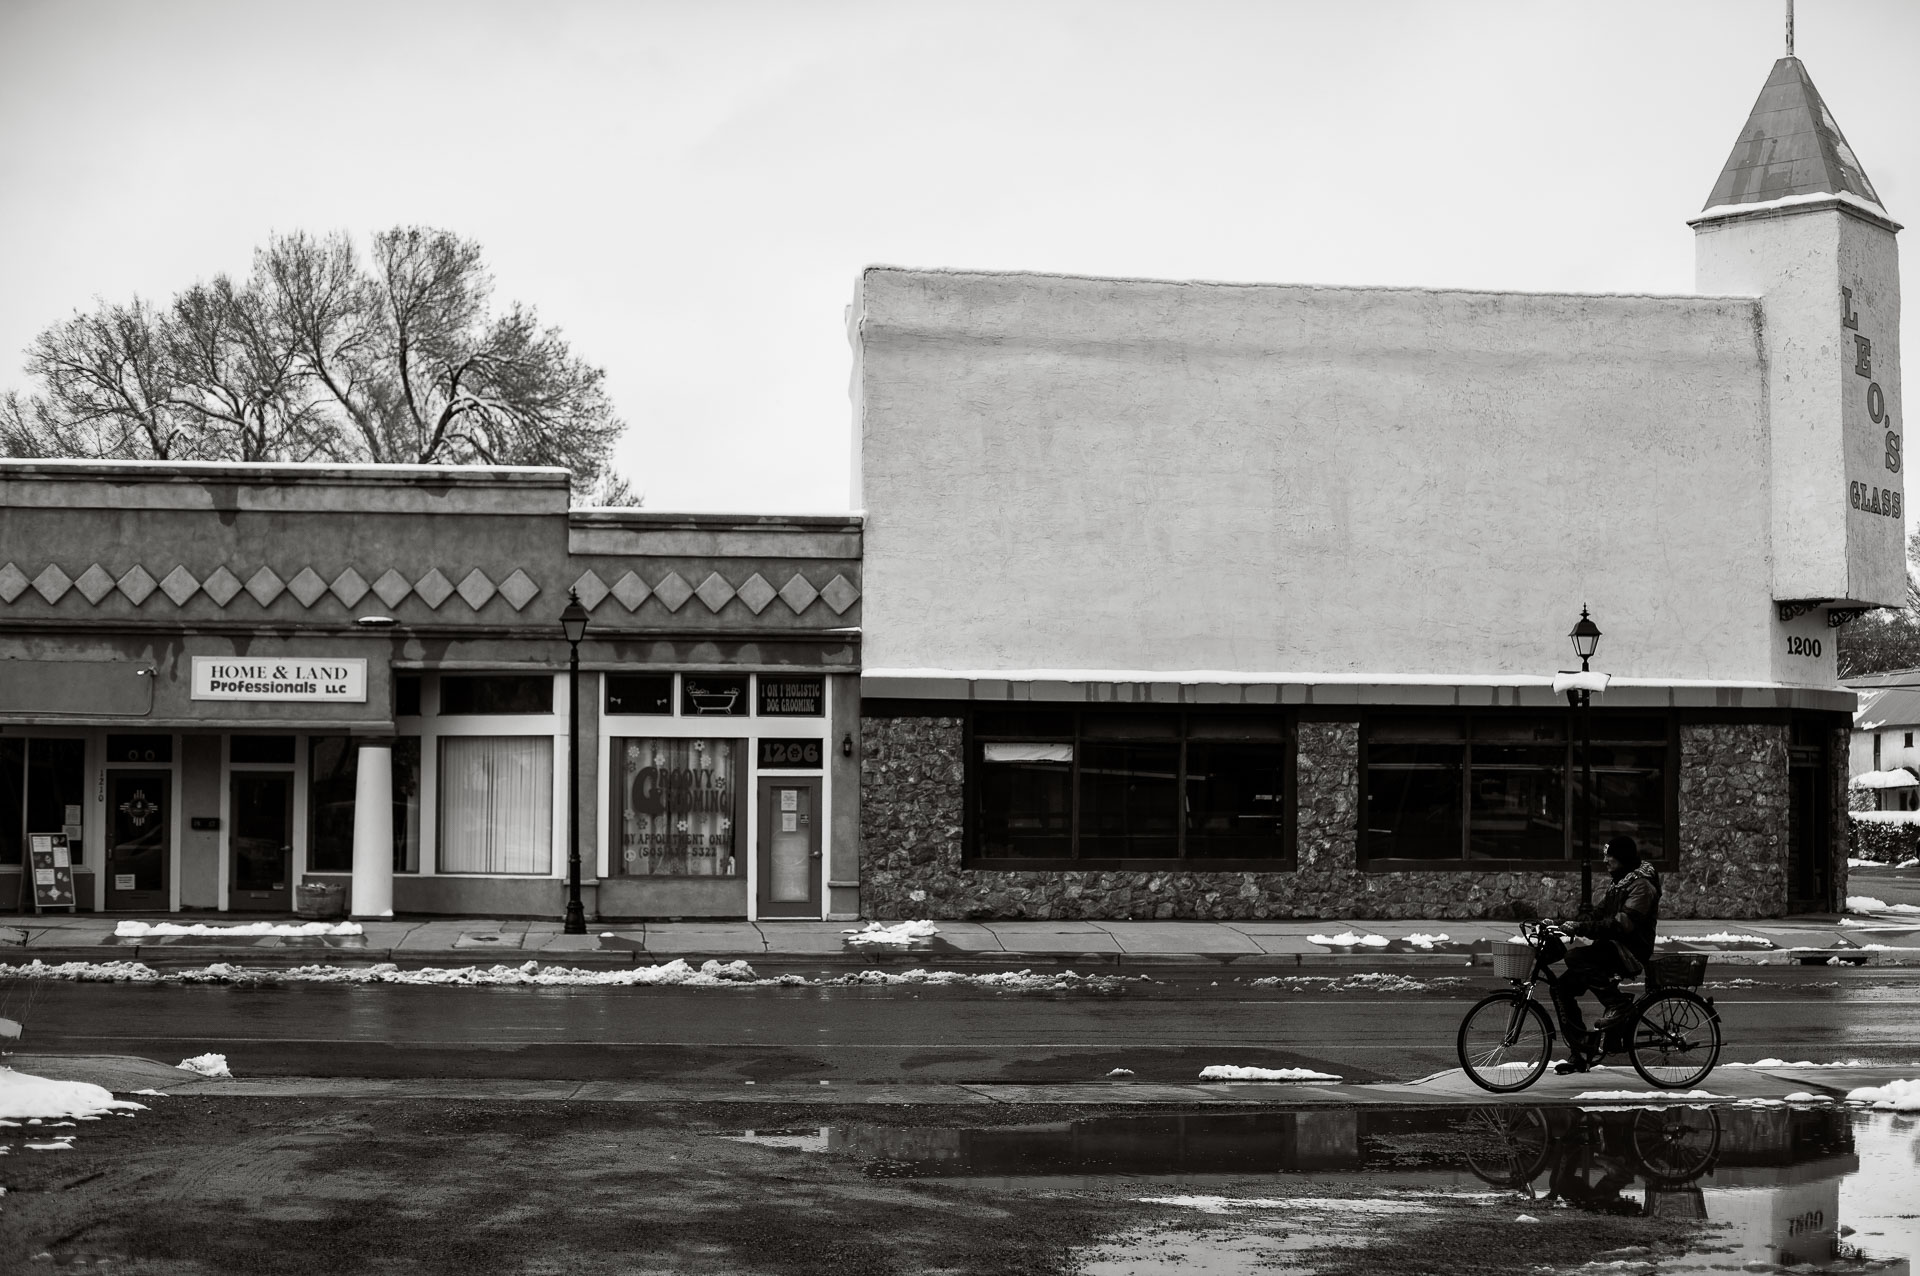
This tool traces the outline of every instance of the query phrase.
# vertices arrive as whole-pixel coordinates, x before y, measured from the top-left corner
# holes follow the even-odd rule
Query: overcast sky
[[[0,0],[0,388],[27,389],[19,354],[37,330],[96,299],[160,298],[215,272],[244,273],[253,248],[275,230],[370,232],[404,222],[447,228],[483,244],[501,298],[527,301],[601,367],[628,431],[615,460],[655,510],[843,510],[848,508],[849,356],[843,313],[863,264],[1021,269],[1172,278],[1586,291],[1689,292],[1694,272],[1690,229],[1782,44],[1782,0],[1517,0],[1013,3],[831,0],[202,3]],[[1895,219],[1920,218],[1920,5],[1910,0],[1799,0],[1798,51]]]

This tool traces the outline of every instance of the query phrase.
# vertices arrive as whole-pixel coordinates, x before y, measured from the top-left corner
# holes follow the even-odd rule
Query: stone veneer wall
[[[862,721],[862,899],[865,916],[887,919],[1059,919],[1468,918],[1572,914],[1578,904],[1579,876],[1574,872],[1360,872],[1357,862],[1358,726],[1349,722],[1302,722],[1297,733],[1298,868],[1293,872],[1061,871],[963,870],[963,725],[959,717],[871,717]],[[1786,727],[1740,725],[1688,727],[1681,732],[1682,865],[1667,877],[1664,917],[1777,915],[1784,909],[1787,800]]]

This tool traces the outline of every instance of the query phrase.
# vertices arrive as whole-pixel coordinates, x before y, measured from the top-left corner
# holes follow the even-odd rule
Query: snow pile
[[[1341,1081],[1340,1076],[1302,1068],[1269,1069],[1234,1065],[1213,1065],[1203,1068],[1200,1075],[1201,1080],[1327,1081]]]
[[[1771,940],[1757,935],[1746,935],[1726,932],[1705,935],[1689,936],[1661,936],[1655,941],[1659,944],[1704,943],[1717,943],[1724,944],[1737,943],[1762,945],[1768,948],[1775,946]]]
[[[919,939],[931,938],[938,934],[938,928],[931,920],[902,921],[889,926],[878,922],[869,922],[863,930],[842,932],[848,936],[845,943],[855,947],[876,946],[906,946]]]
[[[201,969],[159,972],[141,963],[65,963],[52,967],[38,961],[4,971],[16,977],[98,982],[155,982],[263,987],[295,983],[472,987],[517,986],[550,987],[592,986],[597,987],[673,986],[690,987],[807,987],[956,986],[1015,992],[1085,990],[1108,992],[1129,985],[1155,982],[1146,975],[1082,975],[1070,970],[1037,974],[1030,970],[974,973],[919,969],[896,972],[869,970],[816,978],[795,974],[763,979],[746,960],[706,960],[697,969],[682,958],[658,965],[598,970],[542,965],[533,959],[514,966],[401,969],[391,961],[364,966],[313,964],[294,967],[251,967],[216,962]],[[1392,976],[1354,976],[1358,979],[1397,978]]]
[[[8,967],[2,972],[6,977],[47,979],[80,982],[150,982],[162,980],[160,973],[143,963],[127,961],[98,963],[75,961],[49,965],[36,958],[28,964]]]
[[[1846,901],[1846,911],[1903,914],[1920,914],[1920,906],[1905,904],[1889,904],[1874,897],[1862,896],[1849,896]]]
[[[182,1060],[176,1067],[208,1078],[233,1079],[226,1058],[223,1054],[208,1053]]]
[[[1724,1100],[1731,1098],[1696,1089],[1684,1092],[1662,1091],[1607,1090],[1586,1091],[1574,1096],[1573,1102],[1618,1100],[1631,1101],[1643,1101],[1651,1099],[1674,1101]]]
[[[1797,1091],[1784,1096],[1784,1103],[1808,1103],[1831,1102],[1831,1097],[1803,1091]]]
[[[103,1087],[85,1082],[53,1080],[0,1067],[0,1119],[14,1121],[80,1117],[91,1118],[122,1110],[146,1110],[146,1105],[126,1100],[117,1100]]]
[[[1883,1086],[1858,1088],[1847,1092],[1847,1102],[1869,1103],[1874,1109],[1907,1112],[1920,1112],[1920,1080],[1894,1080]]]
[[[1131,1076],[1135,1075],[1134,1070],[1119,1067],[1115,1067],[1106,1075],[1110,1077],[1117,1076]]]
[[[1920,867],[1920,857],[1905,859],[1894,866],[1895,869],[1906,869]]]
[[[1408,944],[1413,947],[1424,949],[1431,949],[1438,944],[1451,943],[1450,934],[1443,933],[1435,935],[1420,933],[1415,933],[1406,937]]]
[[[1859,1061],[1848,1061],[1828,1063],[1815,1063],[1808,1061],[1791,1062],[1777,1058],[1767,1058],[1752,1063],[1736,1062],[1720,1062],[1718,1066],[1724,1068],[1755,1068],[1778,1067],[1807,1068],[1837,1068],[1866,1066]]]
[[[1357,946],[1378,947],[1385,946],[1390,942],[1386,937],[1373,934],[1361,935],[1348,931],[1332,937],[1315,934],[1307,937],[1309,942],[1332,947],[1352,947]]]
[[[1611,674],[1595,671],[1560,671],[1555,674],[1552,686],[1556,695],[1563,694],[1570,690],[1580,690],[1590,692],[1605,692]]]
[[[121,921],[116,926],[115,937],[134,938],[158,936],[229,936],[236,937],[259,936],[356,936],[364,934],[363,929],[358,923],[346,922],[269,923],[264,922],[219,926],[197,923]]]

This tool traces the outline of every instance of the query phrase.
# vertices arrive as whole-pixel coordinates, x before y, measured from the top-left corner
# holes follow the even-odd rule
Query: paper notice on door
[[[70,843],[82,841],[83,826],[77,822],[63,825],[63,833]]]
[[[780,810],[785,811],[796,811],[799,807],[797,801],[799,793],[798,789],[781,789],[780,794]]]
[[[83,819],[81,804],[64,804],[64,816],[63,823],[70,825],[79,825]]]
[[[782,811],[781,816],[781,826],[780,831],[784,833],[797,832],[797,813]]]
[[[114,890],[136,890],[136,874],[114,874]]]

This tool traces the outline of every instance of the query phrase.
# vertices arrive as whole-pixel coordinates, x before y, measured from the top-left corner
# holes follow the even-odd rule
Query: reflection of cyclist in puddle
[[[1608,1214],[1633,1215],[1672,1212],[1670,1198],[1708,1172],[1716,1159],[1720,1140],[1719,1119],[1710,1109],[1691,1107],[1661,1111],[1641,1110],[1632,1114],[1561,1109],[1483,1109],[1472,1118],[1466,1131],[1477,1149],[1467,1157],[1471,1170],[1490,1185],[1520,1189],[1536,1200],[1535,1181],[1547,1171],[1546,1201],[1561,1200],[1576,1208]],[[1643,1179],[1648,1193],[1644,1204],[1621,1194]],[[1699,1217],[1696,1209],[1685,1216]]]

